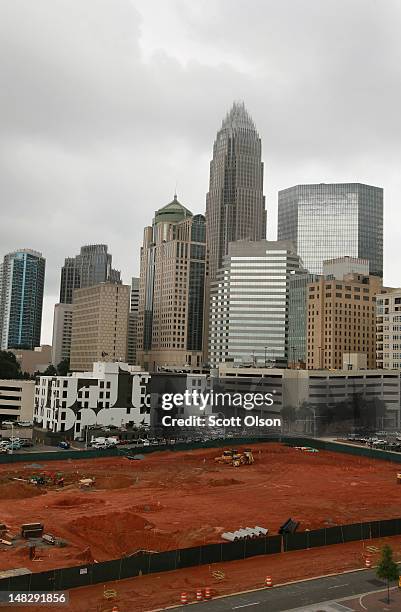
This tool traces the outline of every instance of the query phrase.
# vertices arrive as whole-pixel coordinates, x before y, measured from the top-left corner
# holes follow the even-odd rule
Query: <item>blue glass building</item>
[[[4,256],[3,262],[0,266],[0,344],[2,351],[10,348],[33,349],[40,345],[43,300],[45,269],[45,261],[41,253],[28,249],[21,249]]]

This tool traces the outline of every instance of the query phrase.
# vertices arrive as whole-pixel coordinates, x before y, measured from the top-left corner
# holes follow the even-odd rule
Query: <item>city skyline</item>
[[[110,11],[99,3],[69,3],[62,20],[54,3],[44,0],[40,13],[27,2],[5,2],[1,26],[1,53],[7,95],[2,102],[3,141],[1,145],[3,221],[0,238],[4,254],[22,246],[41,251],[48,261],[42,342],[51,342],[52,310],[57,301],[59,272],[64,258],[87,243],[107,243],[125,283],[139,272],[139,246],[146,219],[176,188],[179,199],[190,203],[192,212],[204,214],[211,146],[221,118],[235,99],[242,99],[256,123],[263,145],[266,203],[269,217],[267,239],[276,239],[277,192],[295,184],[326,182],[360,182],[385,188],[384,283],[399,286],[397,258],[400,128],[397,109],[401,99],[397,50],[401,6],[390,0],[377,15],[374,5],[358,0],[322,3],[311,1],[295,9],[292,3],[256,2],[246,8],[254,33],[242,32],[243,3],[218,2],[207,13],[187,2],[160,8],[153,2],[123,0]],[[16,43],[22,52],[17,56],[9,48]],[[26,20],[18,18],[23,5]],[[156,168],[158,181],[150,180]],[[229,33],[222,25],[230,21]]]

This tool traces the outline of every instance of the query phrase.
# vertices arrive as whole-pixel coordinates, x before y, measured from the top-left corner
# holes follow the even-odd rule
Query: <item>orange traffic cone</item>
[[[205,599],[210,599],[212,598],[211,593],[211,589],[210,587],[206,587],[205,590]]]
[[[188,599],[187,594],[186,592],[182,592],[181,595],[180,599],[181,603],[182,604],[186,604],[188,603]]]
[[[203,600],[202,589],[198,588],[196,591],[196,601],[201,601]]]
[[[273,586],[272,577],[270,576],[266,576],[266,580],[265,581],[266,587],[270,587],[269,588]]]
[[[366,557],[365,560],[365,567],[367,568],[371,568],[372,564],[371,558],[370,557]]]

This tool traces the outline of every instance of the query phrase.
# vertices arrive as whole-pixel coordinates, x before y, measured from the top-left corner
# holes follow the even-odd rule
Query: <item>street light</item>
[[[14,425],[12,422],[11,427],[11,443],[10,454],[13,454],[13,450],[14,436]]]

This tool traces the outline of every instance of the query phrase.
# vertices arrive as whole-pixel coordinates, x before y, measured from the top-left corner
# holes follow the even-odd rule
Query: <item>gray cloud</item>
[[[234,98],[244,99],[262,136],[266,172],[265,181],[269,212],[269,237],[275,238],[277,189],[299,182],[361,181],[384,186],[386,199],[385,282],[400,286],[396,249],[399,221],[401,122],[401,45],[399,38],[401,7],[397,0],[280,0],[218,0],[214,2],[182,0],[28,0],[3,0],[0,9],[0,150],[1,254],[23,245],[41,250],[47,259],[44,341],[51,339],[51,311],[57,298],[60,268],[65,256],[74,255],[82,244],[101,241],[109,244],[115,267],[121,268],[125,281],[138,272],[138,258],[143,226],[151,222],[154,210],[170,200],[176,183],[181,201],[196,212],[204,210],[212,143],[222,118]]]

